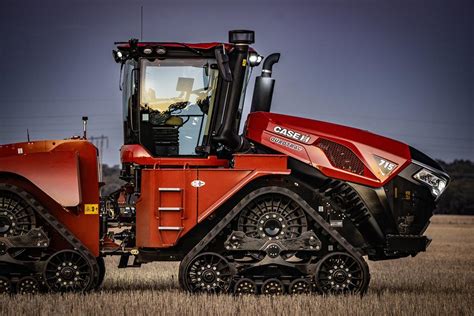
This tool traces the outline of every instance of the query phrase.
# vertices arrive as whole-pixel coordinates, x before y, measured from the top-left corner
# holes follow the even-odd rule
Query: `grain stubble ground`
[[[259,296],[235,297],[228,295],[213,296],[205,295],[191,295],[180,291],[177,281],[178,263],[156,263],[145,265],[139,269],[117,270],[114,259],[107,259],[108,270],[105,283],[102,291],[84,295],[80,294],[57,295],[49,294],[32,296],[28,295],[0,296],[0,315],[18,315],[22,314],[41,315],[229,315],[350,315],[473,315],[474,285],[474,217],[450,216],[435,216],[427,234],[433,238],[433,242],[426,253],[421,253],[417,257],[383,262],[369,262],[372,278],[367,296],[326,297],[311,295],[272,297]]]

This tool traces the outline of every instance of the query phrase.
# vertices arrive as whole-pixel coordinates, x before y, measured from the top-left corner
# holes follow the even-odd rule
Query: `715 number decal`
[[[395,163],[384,158],[374,155],[374,157],[377,162],[377,164],[381,173],[383,176],[387,176],[394,170],[395,170],[398,165]]]

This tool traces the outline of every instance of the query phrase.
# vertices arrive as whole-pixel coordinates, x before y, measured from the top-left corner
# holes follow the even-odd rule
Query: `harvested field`
[[[327,297],[308,295],[275,297],[255,296],[245,297],[197,295],[191,295],[180,291],[177,280],[177,263],[157,263],[145,265],[140,269],[117,270],[115,260],[107,259],[108,270],[106,280],[102,291],[85,295],[76,294],[60,295],[47,294],[34,296],[0,296],[0,315],[34,314],[39,315],[145,315],[237,315],[314,315],[318,314],[353,315],[379,315],[383,314],[396,315],[404,314],[413,315],[470,315],[474,314],[474,230],[474,217],[460,216],[435,216],[427,234],[433,238],[433,242],[426,253],[421,253],[417,257],[381,262],[369,262],[372,278],[367,296]]]

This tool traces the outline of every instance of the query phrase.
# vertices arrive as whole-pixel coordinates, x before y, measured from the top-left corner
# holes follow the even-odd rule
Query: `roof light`
[[[250,53],[248,60],[249,64],[251,67],[258,66],[263,59],[263,57],[258,55],[259,54],[254,53]]]
[[[163,47],[158,47],[156,50],[156,51],[158,55],[162,55],[166,54],[166,49]]]
[[[144,54],[147,54],[148,55],[152,53],[153,52],[152,48],[146,47],[148,48],[146,48],[143,50]]]
[[[116,63],[121,63],[123,60],[123,53],[120,51],[113,50],[113,56]]]

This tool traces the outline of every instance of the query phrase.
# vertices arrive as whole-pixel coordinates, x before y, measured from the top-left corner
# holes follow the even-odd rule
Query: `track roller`
[[[82,292],[90,289],[93,278],[92,273],[92,268],[89,263],[79,252],[71,250],[62,250],[52,255],[47,261],[43,275],[46,283],[49,289],[54,292]]]
[[[304,279],[297,279],[293,281],[292,282],[289,287],[289,293],[292,294],[307,294],[311,293],[312,287],[311,283],[308,281]]]
[[[252,295],[257,294],[257,287],[256,283],[252,280],[247,278],[243,278],[243,279],[238,280],[234,288],[234,294],[239,296],[242,295]]]
[[[39,292],[39,283],[36,278],[30,276],[26,276],[26,277],[21,278],[16,285],[16,292],[19,294],[35,294]]]
[[[233,273],[227,260],[222,256],[216,253],[206,252],[208,253],[203,253],[195,257],[185,268],[185,281],[186,289],[191,292],[225,293],[229,290],[232,280]]]
[[[328,294],[365,293],[367,289],[369,281],[369,274],[367,265],[348,254],[343,252],[335,252],[327,255],[320,260],[316,269],[315,282],[318,290],[324,294]]]
[[[11,284],[10,280],[6,277],[2,276],[0,276],[0,294],[7,294],[11,293]]]
[[[261,293],[265,295],[280,295],[284,294],[285,290],[284,284],[278,279],[274,278],[273,278],[266,280],[262,285],[261,289]]]

